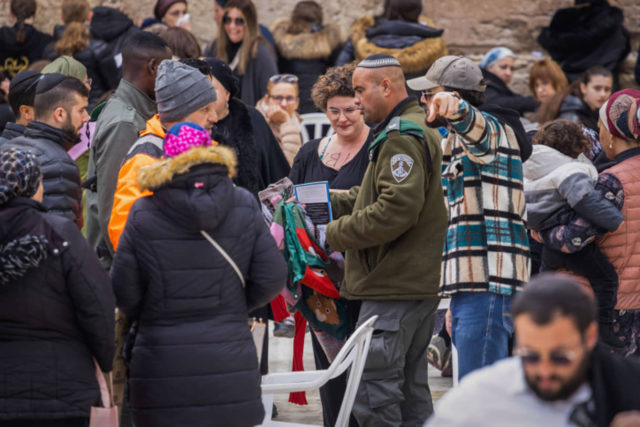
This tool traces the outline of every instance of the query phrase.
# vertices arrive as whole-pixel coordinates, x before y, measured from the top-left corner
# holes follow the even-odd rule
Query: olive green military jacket
[[[352,188],[348,193],[331,193],[331,202],[335,219],[327,226],[327,240],[332,249],[346,252],[345,278],[340,293],[348,299],[393,300],[419,300],[437,298],[441,269],[441,260],[447,221],[440,175],[442,156],[439,132],[425,126],[425,113],[415,100],[404,100],[376,130],[376,137],[386,131],[386,138],[370,149],[371,161],[365,173],[361,186]],[[412,122],[418,131],[401,133],[401,121]]]

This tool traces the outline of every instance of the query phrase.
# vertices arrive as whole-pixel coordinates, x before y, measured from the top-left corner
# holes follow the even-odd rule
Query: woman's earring
[[[609,144],[609,149],[613,149],[612,143]]]

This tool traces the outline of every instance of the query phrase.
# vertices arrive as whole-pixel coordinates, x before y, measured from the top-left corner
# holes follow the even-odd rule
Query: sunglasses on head
[[[284,82],[293,84],[298,82],[298,77],[294,75],[290,74],[278,74],[270,77],[269,81],[275,84],[276,83]]]
[[[562,351],[552,351],[548,356],[549,362],[556,366],[567,366],[573,363],[577,357],[577,353],[569,351]],[[517,349],[516,353],[525,365],[534,365],[540,363],[543,357],[540,353],[531,350],[521,349]]]
[[[240,17],[232,18],[228,16],[224,16],[222,20],[222,21],[224,25],[228,25],[232,23],[233,22],[237,26],[243,26],[245,22],[244,18]]]

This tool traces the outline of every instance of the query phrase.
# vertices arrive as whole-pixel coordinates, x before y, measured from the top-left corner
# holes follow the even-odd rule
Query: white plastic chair
[[[313,139],[317,139],[333,133],[333,130],[328,119],[324,113],[308,113],[300,115],[302,119],[301,128],[302,142],[303,144]]]
[[[337,427],[347,426],[365,364],[374,328],[373,325],[378,316],[372,316],[355,331],[342,348],[327,370],[267,374],[263,377],[262,384],[263,402],[266,414],[262,426],[277,426],[294,425],[289,423],[271,421],[272,404],[273,400],[271,395],[275,393],[286,393],[313,390],[318,389],[330,380],[339,376],[350,367],[344,396],[336,423]]]

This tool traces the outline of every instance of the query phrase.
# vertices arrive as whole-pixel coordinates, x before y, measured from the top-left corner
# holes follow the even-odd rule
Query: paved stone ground
[[[295,405],[288,402],[288,395],[275,395],[275,402],[278,412],[277,421],[322,425],[322,411],[318,391],[307,392],[308,406]],[[292,360],[293,339],[285,338],[278,338],[273,336],[273,322],[269,324],[269,366],[270,372],[290,372]],[[434,401],[438,400],[452,385],[451,378],[441,378],[439,371],[429,368],[429,383]],[[305,369],[315,369],[311,340],[308,332],[305,339],[304,363]]]

